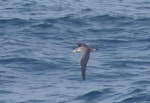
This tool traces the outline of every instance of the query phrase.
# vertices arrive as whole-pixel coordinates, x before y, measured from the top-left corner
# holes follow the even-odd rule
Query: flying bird
[[[83,56],[82,57],[80,61],[81,71],[83,81],[84,79],[85,81],[86,70],[86,66],[88,62],[90,56],[90,52],[93,51],[97,50],[96,49],[89,47],[87,44],[83,43],[77,43],[78,47],[73,50],[73,52],[81,52]]]

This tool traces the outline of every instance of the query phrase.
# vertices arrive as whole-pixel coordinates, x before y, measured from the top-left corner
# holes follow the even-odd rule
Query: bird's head
[[[76,48],[72,51],[75,52],[81,52],[82,53],[84,48],[83,47],[80,47]]]

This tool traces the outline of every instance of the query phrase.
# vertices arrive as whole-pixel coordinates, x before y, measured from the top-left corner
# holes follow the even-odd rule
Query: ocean
[[[150,103],[150,0],[42,0],[1,0],[0,3],[0,103]],[[77,43],[86,43],[97,50],[91,53],[86,72],[86,80],[83,82],[80,71],[80,59],[82,55],[79,53],[73,53],[72,50],[77,47]]]

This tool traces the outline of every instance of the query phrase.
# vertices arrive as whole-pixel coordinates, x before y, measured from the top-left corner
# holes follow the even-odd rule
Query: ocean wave
[[[149,85],[150,84],[150,80],[139,80],[133,83],[136,85],[138,84],[141,85],[139,84]]]
[[[2,86],[11,86],[9,85],[13,84],[17,82],[14,80],[13,81],[14,77],[12,80],[9,78],[5,78],[5,80],[0,80],[1,87]],[[1,78],[2,78],[2,77],[1,76]]]
[[[36,28],[41,29],[39,28],[44,29],[49,29],[54,26],[52,24],[44,23],[39,23],[41,24],[36,24],[29,26],[32,28]]]
[[[146,103],[150,102],[150,97],[149,99],[150,95],[148,94],[146,94],[142,93],[144,94],[139,94],[135,96],[132,96],[123,100],[120,102],[117,103]]]
[[[44,21],[46,21],[53,23],[57,23],[55,22],[61,23],[65,22],[66,23],[71,23],[77,26],[78,25],[82,26],[86,25],[90,25],[92,21],[93,22],[104,24],[116,24],[122,26],[131,25],[135,25],[135,23],[144,22],[144,23],[149,24],[150,18],[146,17],[136,17],[138,18],[128,16],[126,15],[121,15],[121,14],[116,15],[106,14],[102,14],[104,15],[89,16],[77,17],[73,15],[66,15],[63,17],[52,19],[47,19]]]
[[[38,63],[39,61],[39,60],[28,58],[16,58],[18,57],[14,58],[16,57],[12,58],[0,59],[0,63],[13,63],[17,62],[30,63]]]
[[[33,71],[46,70],[52,70],[56,68],[58,69],[61,68],[60,66],[56,64],[51,62],[47,62],[42,60],[39,60],[31,58],[22,58],[16,57],[12,58],[0,59],[0,63],[4,65],[8,64],[7,65],[7,66],[12,68],[16,68],[17,71],[18,69],[24,71],[31,71],[29,72]]]
[[[131,17],[124,15],[118,15],[120,14],[116,15],[104,14],[103,15],[89,16],[77,17],[73,15],[66,15],[63,17],[50,19],[46,19],[43,21],[51,24],[58,24],[67,25],[76,26],[85,27],[89,27],[93,25],[93,23],[97,23],[99,25],[109,25],[107,24],[117,26],[118,28],[113,28],[112,30],[110,29],[102,30],[100,31],[113,32],[123,32],[124,30],[125,29],[121,28],[118,27],[131,26],[129,27],[136,25],[136,24],[141,22],[142,23],[144,22],[145,24],[149,24],[150,19],[145,17],[139,17],[137,18]],[[89,30],[93,31],[91,30],[93,29],[94,32],[98,32],[98,30],[96,30],[92,28],[92,29],[90,28]]]
[[[5,90],[0,90],[0,94],[12,94],[13,92]],[[1,82],[0,81],[0,83],[1,83]]]
[[[148,60],[143,61],[139,60],[118,60],[120,61],[115,60],[114,61],[108,62],[107,66],[108,65],[110,64],[114,67],[119,67],[117,66],[121,67],[119,66],[125,67],[123,66],[128,67],[129,66],[130,68],[130,65],[148,65],[150,64],[150,61]],[[131,66],[131,67],[132,67],[133,66]]]
[[[143,24],[141,25],[145,24],[144,25],[150,24],[150,18],[148,17],[140,17],[142,18],[138,18],[134,20],[134,24]]]
[[[115,22],[116,20],[116,22],[120,21],[118,22],[128,20],[132,20],[134,19],[130,17],[123,15],[125,16],[121,15],[115,15],[106,14],[102,15],[98,15],[93,17],[87,18],[92,21],[94,21],[98,22],[96,21],[105,22],[107,23],[109,21]]]
[[[3,25],[5,24],[8,25],[10,24],[11,25],[20,25],[28,23],[28,21],[26,20],[21,19],[17,18],[12,18],[8,19],[0,19],[0,25],[4,24]]]
[[[100,32],[105,33],[105,32],[110,33],[118,33],[125,32],[126,29],[122,28],[125,26],[131,26],[129,27],[136,25],[136,24],[141,22],[142,23],[144,22],[146,25],[149,24],[150,19],[148,18],[132,18],[127,16],[115,15],[113,15],[115,16],[106,14],[104,15],[92,16],[91,18],[90,16],[84,17],[76,17],[73,15],[66,15],[62,17],[56,18],[47,18],[42,20],[37,19],[33,19],[32,22],[35,21],[38,23],[33,23],[30,27],[33,28],[50,29],[55,29],[57,30],[63,28],[64,30],[64,27],[68,28],[68,26],[76,27],[80,26],[81,28],[86,27],[87,27],[86,31],[91,32],[96,32],[96,33]],[[115,23],[115,27],[113,26],[115,28],[108,28],[96,29],[90,27],[94,24],[91,25],[91,21],[93,23],[101,23],[97,25],[107,25],[109,24],[114,25]],[[23,22],[27,22],[29,21],[25,21]]]
[[[44,100],[40,99],[42,100],[34,99],[36,100],[32,99],[30,100],[29,100],[21,102],[22,103],[49,103],[51,102],[46,100],[42,99]]]
[[[28,8],[28,9],[34,6],[36,6],[37,2],[35,1],[28,0],[26,1],[22,1],[14,3],[13,6],[14,6],[18,9],[23,9],[24,7],[24,9]]]
[[[78,18],[74,18],[73,16],[67,15],[66,16],[58,18],[51,18],[40,20],[36,19],[32,21],[36,21],[36,23],[33,23],[30,27],[34,29],[35,28],[37,32],[38,29],[42,29],[49,30],[49,32],[54,32],[52,31],[57,32],[59,31],[57,30],[61,30],[65,29],[68,30],[69,26],[76,27],[80,26],[83,27],[88,25],[88,23],[83,20]]]
[[[101,91],[92,91],[85,94],[77,98],[77,100],[95,100],[101,98],[103,96],[107,95],[107,94],[112,92],[110,88],[107,88]]]
[[[97,33],[102,33],[100,34],[107,33],[119,33],[125,31],[123,30],[125,29],[121,28],[117,27],[119,28],[111,28],[103,29],[99,29],[91,28],[87,29],[88,32]]]
[[[98,39],[99,42],[108,43],[114,44],[123,43],[127,43],[129,41],[126,39]]]
[[[57,18],[53,19],[46,19],[45,21],[52,23],[61,23],[66,25],[70,25],[81,26],[87,25],[87,24],[86,20],[85,22],[83,18],[76,18],[72,15],[64,15],[66,16],[62,17],[55,19]]]
[[[101,96],[103,93],[104,92],[96,91],[90,91],[92,92],[87,93],[82,96],[78,97],[78,99],[88,99],[91,100],[89,99],[94,99]]]
[[[84,9],[80,9],[82,10],[80,11],[85,13],[93,11],[92,9],[88,8]]]

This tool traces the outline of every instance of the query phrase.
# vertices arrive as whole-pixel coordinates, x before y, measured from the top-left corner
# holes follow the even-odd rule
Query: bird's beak
[[[78,52],[78,49],[76,48],[71,52]]]

